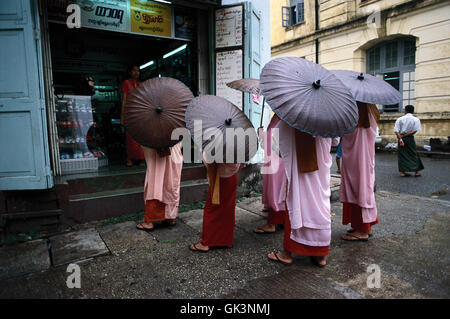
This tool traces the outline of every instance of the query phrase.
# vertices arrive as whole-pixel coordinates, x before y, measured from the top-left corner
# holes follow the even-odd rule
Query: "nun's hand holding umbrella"
[[[262,92],[275,114],[292,127],[315,136],[326,137],[339,137],[348,134],[354,130],[358,121],[358,110],[356,102],[347,87],[331,72],[319,65],[301,58],[293,57],[282,57],[273,60],[266,64],[261,72],[260,87]]]
[[[185,115],[186,109],[189,103],[194,97],[189,88],[181,82],[175,79],[166,77],[149,79],[133,90],[127,98],[125,106],[125,126],[129,134],[140,144],[144,146],[156,149],[160,155],[168,155],[168,148],[178,143],[179,140],[171,140],[172,132],[175,128],[186,127],[185,122]]]

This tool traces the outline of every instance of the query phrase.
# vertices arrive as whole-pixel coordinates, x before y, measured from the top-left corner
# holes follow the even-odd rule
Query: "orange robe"
[[[170,148],[170,156],[160,157],[155,149],[143,147],[145,157],[147,165],[147,169],[145,178],[144,195],[144,199],[146,203],[145,215],[144,222],[150,222],[159,221],[167,219],[174,219],[177,217],[180,194],[181,173],[183,164],[183,159],[181,149],[181,143],[179,143]]]

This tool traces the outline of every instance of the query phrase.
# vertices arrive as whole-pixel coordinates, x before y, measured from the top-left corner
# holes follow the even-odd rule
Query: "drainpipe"
[[[319,0],[315,0],[315,30],[318,31],[319,29]],[[315,43],[315,60],[316,64],[319,64],[319,40],[320,39],[316,38]]]

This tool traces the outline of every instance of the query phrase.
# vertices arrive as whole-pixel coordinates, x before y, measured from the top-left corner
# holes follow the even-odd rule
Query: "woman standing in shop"
[[[123,93],[121,112],[121,124],[124,125],[125,104],[127,96],[142,82],[139,81],[140,71],[138,66],[133,64],[128,67],[127,72],[128,70],[129,79],[125,80],[122,85],[121,89]],[[129,167],[133,165],[133,163],[138,162],[140,166],[144,166],[144,155],[142,147],[125,131],[126,137],[126,142],[127,160],[126,165]]]

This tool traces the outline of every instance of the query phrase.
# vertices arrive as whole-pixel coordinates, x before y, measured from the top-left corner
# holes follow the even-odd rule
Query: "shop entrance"
[[[80,29],[68,29],[64,24],[49,23],[53,84],[56,96],[55,107],[58,137],[58,144],[62,175],[110,170],[138,169],[138,166],[130,168],[125,167],[126,157],[125,132],[120,120],[122,98],[121,85],[128,77],[127,68],[132,65],[140,66],[140,82],[155,77],[172,77],[185,83],[194,93],[198,90],[197,86],[196,61],[197,54],[194,42],[104,31],[84,28]]]

